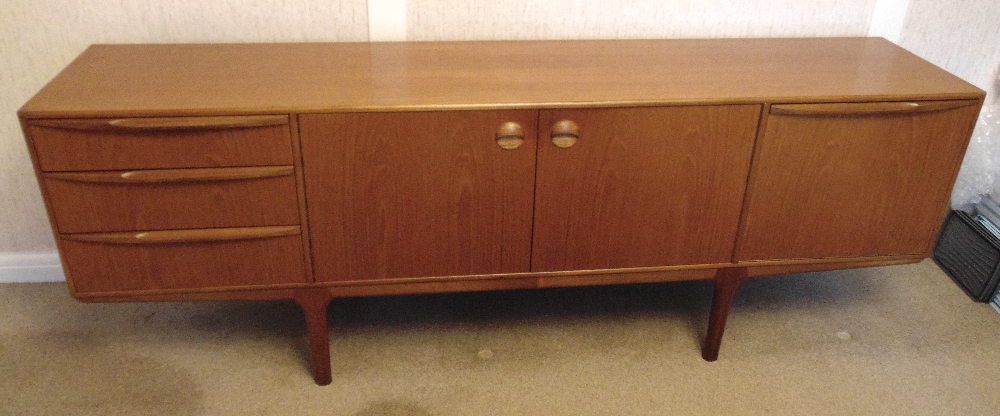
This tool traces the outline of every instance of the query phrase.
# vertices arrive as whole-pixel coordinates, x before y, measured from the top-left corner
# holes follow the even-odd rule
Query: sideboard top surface
[[[92,45],[20,110],[25,118],[229,114],[282,112],[371,111],[619,106],[701,103],[806,102],[981,98],[985,92],[881,38],[807,38],[795,39],[631,40],[345,43]]]

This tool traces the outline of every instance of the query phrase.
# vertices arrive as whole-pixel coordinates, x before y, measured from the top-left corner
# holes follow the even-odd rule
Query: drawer
[[[269,167],[155,170],[96,172],[68,172],[46,173],[42,175],[56,221],[58,233],[71,233],[260,226],[299,224],[299,210],[293,166]]]
[[[60,235],[61,255],[75,293],[110,292],[252,286],[298,283],[306,283],[300,228],[296,226],[266,227],[92,234]]]
[[[238,166],[293,165],[292,148],[287,115],[275,116],[94,119],[32,120],[27,122],[27,133],[33,144],[41,171],[67,171],[217,167]]]

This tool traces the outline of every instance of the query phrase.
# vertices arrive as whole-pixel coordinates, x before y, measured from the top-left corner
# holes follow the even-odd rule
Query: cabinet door
[[[354,113],[301,115],[299,121],[316,280],[325,281],[527,272],[529,268],[537,111],[459,111],[451,112]],[[521,125],[525,139],[520,147],[507,151],[497,144],[498,128],[508,121]]]
[[[950,191],[962,159],[979,107],[978,101],[950,102],[772,105],[755,155],[749,187],[746,213],[737,256],[738,260],[786,259],[927,254],[930,249],[948,204]]]
[[[731,260],[760,110],[758,105],[734,105],[730,106],[698,106],[615,109],[581,109],[545,111],[541,112],[532,271],[576,270],[719,263],[727,263]],[[578,127],[578,140],[571,147],[561,148],[554,144],[549,130],[564,120],[573,121]]]

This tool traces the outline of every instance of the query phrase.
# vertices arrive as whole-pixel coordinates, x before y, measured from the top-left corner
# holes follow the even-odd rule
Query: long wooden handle
[[[231,116],[209,117],[180,117],[146,118],[96,119],[48,120],[32,120],[28,124],[61,129],[91,131],[109,131],[128,132],[210,130],[245,128],[282,125],[287,125],[289,121],[288,115],[266,115],[262,116]]]
[[[64,234],[60,237],[67,240],[108,244],[164,244],[210,242],[257,239],[296,235],[300,234],[300,226],[274,226],[270,227],[253,227],[182,230],[115,233]]]
[[[960,101],[903,102],[852,103],[808,104],[789,104],[771,105],[769,114],[778,115],[801,116],[852,116],[885,115],[919,113],[941,111],[975,105],[975,101],[964,100]]]
[[[294,171],[294,166],[269,166],[265,167],[211,168],[191,169],[171,169],[104,172],[80,172],[50,173],[44,174],[45,178],[65,181],[89,183],[147,184],[223,181],[240,180],[287,176],[292,175]]]

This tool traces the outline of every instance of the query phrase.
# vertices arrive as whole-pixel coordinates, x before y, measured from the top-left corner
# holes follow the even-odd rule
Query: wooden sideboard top
[[[985,92],[881,38],[807,38],[791,39],[633,40],[345,43],[92,45],[23,107],[19,113],[25,118],[285,113],[290,112],[422,110],[620,106],[693,103],[808,102],[982,98]]]

